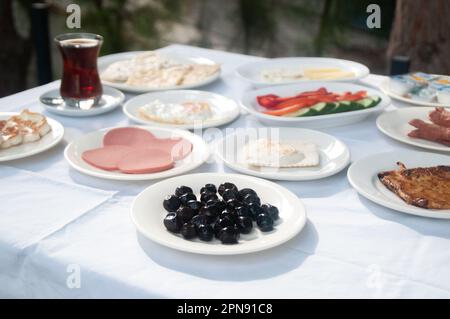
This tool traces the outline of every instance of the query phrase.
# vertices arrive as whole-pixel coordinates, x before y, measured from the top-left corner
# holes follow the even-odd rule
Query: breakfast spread
[[[166,196],[162,203],[164,208],[168,213],[162,222],[167,230],[173,233],[180,233],[183,238],[190,240],[198,237],[202,241],[212,241],[215,236],[224,244],[237,244],[241,234],[250,234],[254,227],[254,221],[261,232],[268,232],[274,230],[274,222],[280,218],[278,208],[269,204],[261,205],[261,201],[255,190],[248,188],[243,188],[239,190],[235,184],[226,182],[217,187],[213,184],[207,184],[200,189],[200,195],[196,196],[192,188],[185,186],[178,186],[174,193]]]
[[[27,143],[36,142],[51,131],[51,127],[48,123],[46,117],[39,113],[35,113],[25,109],[20,114],[12,116],[5,120],[0,121],[0,150]]]
[[[344,112],[356,111],[371,108],[380,103],[381,99],[379,96],[368,96],[366,91],[335,93],[329,91],[323,87],[313,91],[302,92],[294,96],[283,97],[273,94],[268,94],[257,97],[257,103],[265,109],[263,113],[267,115],[289,117],[301,117],[326,115]]]
[[[192,84],[200,82],[219,72],[220,68],[219,64],[205,64],[181,62],[175,59],[166,56],[162,53],[154,51],[147,51],[127,60],[117,61],[108,66],[101,74],[102,79],[111,82],[124,84],[130,86],[152,88],[160,88]]]
[[[398,162],[400,169],[391,171],[382,172],[378,174],[379,180],[390,190],[408,204],[427,209],[450,209],[450,166],[423,167],[407,169],[403,163]]]
[[[435,102],[446,105],[450,105],[450,77],[441,75],[428,74],[420,72],[410,73],[412,74],[399,75],[391,77],[389,83],[389,89],[394,93],[403,97],[424,102]]]
[[[162,123],[179,124],[188,124],[210,120],[214,117],[214,110],[207,102],[197,101],[188,101],[181,103],[163,103],[157,99],[139,108],[139,116],[144,119]]]
[[[118,171],[129,174],[140,174],[160,172],[170,169],[175,166],[175,162],[184,158],[192,152],[192,145],[189,141],[179,138],[158,138],[148,131],[143,129],[132,127],[124,127],[110,130],[103,136],[103,146],[99,148],[88,150],[82,153],[82,159],[87,163],[97,168],[110,171]]]
[[[301,167],[309,167],[319,165],[319,154],[316,145],[312,143],[297,141],[296,140],[279,142],[268,139],[261,139],[247,143],[244,147],[244,154],[246,163],[253,166],[266,167],[290,168]]]
[[[313,68],[295,69],[281,68],[266,70],[262,70],[261,75],[262,79],[266,81],[276,83],[283,82],[287,82],[301,80],[336,80],[350,78],[354,77],[355,73],[351,71],[347,71],[339,68],[334,67],[332,68]]]
[[[429,113],[429,119],[431,123],[426,122],[420,119],[413,119],[408,123],[416,128],[414,130],[408,133],[408,137],[424,139],[430,141],[439,143],[443,145],[450,146],[450,112],[445,109],[441,107],[439,107]]]

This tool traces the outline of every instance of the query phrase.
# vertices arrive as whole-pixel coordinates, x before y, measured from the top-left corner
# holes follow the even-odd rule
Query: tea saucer
[[[120,91],[111,87],[103,86],[103,94],[99,104],[89,109],[83,109],[67,106],[66,104],[60,95],[59,89],[53,89],[41,95],[39,99],[43,107],[49,112],[64,116],[79,117],[83,117],[92,116],[108,112],[113,110],[123,102],[126,96]]]

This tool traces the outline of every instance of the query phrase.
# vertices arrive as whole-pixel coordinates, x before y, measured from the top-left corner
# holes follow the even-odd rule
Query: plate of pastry
[[[0,162],[13,160],[26,157],[40,153],[47,150],[60,142],[64,136],[64,128],[60,123],[41,114],[30,111],[26,109],[19,113],[7,112],[0,112]]]
[[[98,66],[102,83],[116,88],[120,90],[137,93],[175,89],[185,89],[199,87],[210,83],[216,80],[220,77],[220,65],[209,59],[202,57],[171,52],[163,52],[157,51],[136,51],[114,54],[101,57],[98,62]]]
[[[64,154],[67,161],[73,168],[85,174],[101,178],[117,180],[149,180],[169,177],[187,172],[201,165],[207,158],[209,153],[207,147],[202,138],[187,131],[163,128],[157,128],[141,126],[129,126],[125,127],[108,128],[86,134],[71,142],[66,148]]]
[[[265,60],[245,64],[237,68],[236,73],[242,78],[256,87],[270,86],[282,84],[313,82],[336,81],[353,82],[366,76],[369,74],[369,69],[364,65],[356,62],[345,60],[332,58],[310,57],[287,57],[283,58],[263,59]]]
[[[380,84],[380,89],[386,94],[397,100],[417,106],[450,107],[450,76],[444,75],[429,74],[422,72],[416,72],[407,74],[393,76]]]
[[[437,151],[450,152],[450,109],[439,107],[423,107],[419,108],[415,107],[407,107],[383,113],[378,117],[376,122],[379,130],[388,136],[398,141],[426,149]]]
[[[240,113],[240,109],[236,102],[224,96],[210,92],[193,90],[172,90],[174,91],[154,92],[148,93],[137,96],[131,99],[124,104],[123,111],[132,120],[139,123],[155,126],[170,127],[182,129],[204,128],[221,126],[234,120]]]
[[[348,170],[348,180],[358,193],[370,200],[378,204],[400,212],[426,217],[450,219],[450,156],[423,152],[416,152],[403,150],[376,154],[363,158],[353,163]]]
[[[317,131],[298,128],[273,128],[258,128],[238,129],[233,133],[226,136],[216,144],[216,153],[219,159],[229,167],[241,173],[269,179],[299,181],[321,179],[336,174],[347,166],[350,160],[350,153],[346,145],[336,138],[330,135]]]

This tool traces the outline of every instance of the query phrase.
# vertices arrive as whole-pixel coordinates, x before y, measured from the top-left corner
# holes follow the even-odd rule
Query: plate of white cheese
[[[227,166],[241,173],[269,179],[299,181],[321,179],[336,174],[347,166],[350,160],[350,152],[344,143],[332,136],[318,131],[298,128],[281,128],[271,127],[269,128],[239,128],[233,133],[228,135],[218,142],[216,146],[216,154],[219,160],[223,161]]]
[[[240,109],[236,102],[224,96],[210,92],[193,90],[173,90],[175,91],[153,92],[137,96],[131,99],[124,104],[123,111],[129,118],[138,123],[155,126],[170,127],[182,129],[190,129],[214,127],[221,126],[234,120],[240,113]]]
[[[154,51],[137,51],[127,52],[109,55],[99,58],[98,66],[102,83],[116,88],[120,90],[137,93],[143,93],[153,91],[194,88],[208,84],[216,80],[220,77],[220,65],[209,59],[202,57],[190,55],[182,55],[171,52],[161,52],[156,50]]]

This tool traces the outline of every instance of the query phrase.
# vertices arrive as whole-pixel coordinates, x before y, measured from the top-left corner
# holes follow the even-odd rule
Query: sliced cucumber
[[[372,106],[374,102],[374,100],[370,97],[369,97],[362,99],[357,101],[355,101],[363,107],[363,108],[367,108]]]
[[[284,117],[293,117],[302,116],[309,111],[309,108],[302,108],[294,112],[282,115]]]

